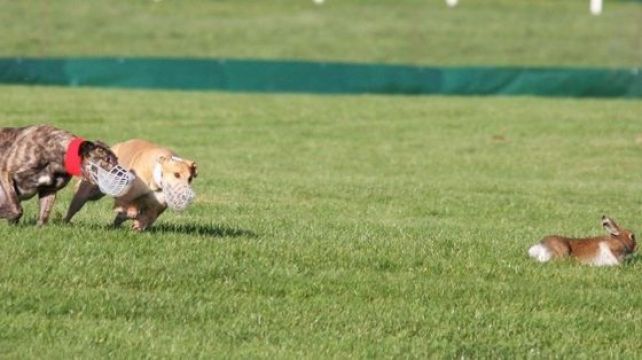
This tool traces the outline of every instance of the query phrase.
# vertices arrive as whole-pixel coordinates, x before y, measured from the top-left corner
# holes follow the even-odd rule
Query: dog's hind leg
[[[43,192],[39,193],[39,216],[37,221],[37,225],[40,226],[44,225],[47,223],[56,198],[56,191],[50,192]]]
[[[14,188],[13,183],[10,179],[9,174],[5,173],[0,174],[0,218],[8,219],[9,223],[16,224],[22,216],[23,211]]]
[[[87,201],[94,201],[100,199],[105,195],[100,191],[99,187],[88,182],[83,180],[81,180],[78,186],[78,190],[75,193],[66,215],[63,220],[64,222],[68,223],[77,212],[81,210],[84,205]]]
[[[118,212],[113,222],[112,226],[115,227],[120,227],[124,221],[126,221],[128,218],[127,214],[124,212]]]

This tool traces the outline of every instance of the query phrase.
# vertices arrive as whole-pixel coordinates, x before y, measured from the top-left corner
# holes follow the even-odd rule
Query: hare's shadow
[[[625,265],[635,265],[640,262],[642,261],[642,256],[637,253],[633,253],[626,257],[623,263]]]

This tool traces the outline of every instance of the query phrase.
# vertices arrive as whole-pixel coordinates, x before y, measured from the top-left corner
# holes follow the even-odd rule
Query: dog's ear
[[[106,149],[110,149],[110,146],[107,144],[99,140],[95,140],[97,141],[94,141],[94,145],[98,147],[101,147]]]
[[[93,142],[89,141],[84,141],[80,146],[78,155],[83,158],[88,156],[90,152],[96,148],[96,146]]]
[[[195,162],[194,161],[190,161],[192,162],[189,162],[189,166],[191,175],[193,178],[196,178],[198,174],[198,168]]]

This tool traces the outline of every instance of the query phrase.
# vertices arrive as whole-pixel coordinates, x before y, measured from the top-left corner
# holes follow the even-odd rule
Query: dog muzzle
[[[196,195],[192,188],[188,184],[180,183],[170,184],[165,182],[162,187],[162,191],[166,202],[169,208],[176,211],[181,211],[186,209],[191,203],[194,199]]]
[[[122,196],[129,188],[136,176],[119,165],[114,166],[111,170],[107,171],[95,163],[89,163],[86,169],[88,174],[89,174],[94,182],[99,188],[102,193],[114,197]]]

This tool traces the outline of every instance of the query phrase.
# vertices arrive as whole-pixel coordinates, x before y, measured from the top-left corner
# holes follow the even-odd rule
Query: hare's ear
[[[620,234],[620,229],[618,225],[610,218],[604,215],[602,218],[602,224],[605,230],[610,234],[614,236],[616,236]]]

